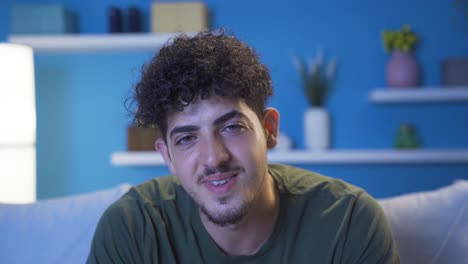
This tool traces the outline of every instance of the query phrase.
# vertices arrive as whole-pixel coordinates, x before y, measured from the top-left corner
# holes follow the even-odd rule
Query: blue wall
[[[228,1],[206,0],[213,14],[213,28],[226,27],[256,49],[271,71],[276,94],[269,103],[281,111],[281,130],[289,134],[299,148],[303,148],[302,115],[308,104],[302,95],[300,83],[289,57],[292,53],[313,56],[319,48],[323,48],[327,57],[336,57],[339,61],[339,72],[336,89],[327,106],[333,118],[333,149],[391,148],[395,132],[399,124],[407,122],[415,125],[426,148],[468,148],[468,103],[404,104],[388,105],[372,104],[367,99],[372,88],[385,86],[385,66],[389,56],[382,50],[380,32],[384,29],[398,29],[405,23],[409,23],[423,41],[416,51],[416,55],[423,69],[423,85],[440,85],[439,63],[443,58],[468,55],[468,20],[453,22],[454,16],[460,18],[460,12],[454,9],[452,2],[447,0],[343,1],[332,0],[326,1],[252,1],[248,0]],[[139,183],[152,177],[168,173],[166,168],[138,167],[114,167],[110,165],[110,153],[126,149],[126,129],[130,120],[123,106],[124,99],[139,76],[140,67],[152,54],[146,53],[73,53],[69,54],[39,54],[35,55],[38,128],[37,133],[38,183],[38,198],[45,198],[85,192],[113,186],[121,182]],[[427,190],[448,184],[458,178],[468,178],[468,164],[455,165],[402,165],[394,166],[340,165],[308,166],[304,167],[332,176],[341,178],[365,188],[375,197],[384,197],[412,191]],[[0,4],[0,41],[6,41],[9,31],[9,9],[13,3],[61,3],[79,15],[79,29],[81,33],[106,33],[106,9],[113,1],[70,0],[36,1],[2,0]],[[124,7],[133,4],[143,9],[147,18],[151,1],[119,0],[117,6]]]

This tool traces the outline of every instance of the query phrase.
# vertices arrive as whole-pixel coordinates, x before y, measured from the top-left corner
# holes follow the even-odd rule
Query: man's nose
[[[201,147],[203,150],[204,159],[205,166],[210,167],[217,167],[222,164],[226,162],[230,159],[230,154],[227,148],[223,139],[219,136],[215,136],[206,140]]]

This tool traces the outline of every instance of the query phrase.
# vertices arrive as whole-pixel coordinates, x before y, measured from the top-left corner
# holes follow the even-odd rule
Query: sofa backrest
[[[408,194],[391,198],[378,200],[386,214],[393,231],[400,255],[401,263],[405,264],[422,263],[428,264],[435,263],[468,263],[468,180],[458,180],[449,186],[431,191]]]
[[[105,209],[112,203],[128,191],[131,186],[127,184],[122,184],[113,188],[86,194],[70,196],[62,198],[44,200],[29,204],[0,204],[0,232],[1,236],[0,243],[0,263],[85,263],[97,223]]]

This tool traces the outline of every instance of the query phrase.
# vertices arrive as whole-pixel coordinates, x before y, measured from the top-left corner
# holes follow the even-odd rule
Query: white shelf
[[[111,164],[117,166],[165,166],[164,160],[160,154],[154,151],[131,151],[129,152],[115,152],[111,154]]]
[[[423,164],[446,163],[468,163],[468,149],[452,150],[435,150],[335,150],[323,152],[313,152],[298,150],[288,152],[272,151],[268,153],[268,161],[275,163],[298,164]],[[146,152],[116,152],[111,154],[111,163],[116,166],[165,166],[163,159],[157,152]]]
[[[468,86],[455,86],[439,87],[434,86],[430,87],[416,87],[394,88],[379,88],[372,91],[370,95],[370,101],[377,103],[392,103],[415,102],[437,102],[460,101],[468,101]]]
[[[31,46],[35,52],[64,52],[83,51],[87,52],[92,51],[154,51],[160,48],[165,42],[174,37],[179,33],[116,33],[114,34],[95,35],[91,34],[75,34],[53,35],[10,35],[8,41],[11,43],[23,44]]]

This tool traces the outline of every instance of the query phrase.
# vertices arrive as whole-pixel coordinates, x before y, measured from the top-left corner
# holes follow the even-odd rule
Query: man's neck
[[[264,187],[254,201],[249,211],[245,216],[240,223],[233,225],[221,227],[209,221],[204,214],[200,214],[202,222],[207,231],[221,249],[228,255],[253,255],[259,250],[272,234],[279,211],[279,196],[276,189],[273,177],[268,173],[265,179]]]

